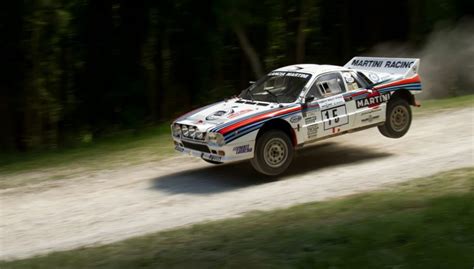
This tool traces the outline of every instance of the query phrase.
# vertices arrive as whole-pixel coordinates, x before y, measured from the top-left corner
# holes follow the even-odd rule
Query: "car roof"
[[[346,69],[340,66],[330,65],[307,64],[306,64],[298,64],[294,65],[291,65],[279,68],[273,71],[289,71],[298,72],[309,73],[313,75],[319,75],[319,74],[331,71],[346,70]]]

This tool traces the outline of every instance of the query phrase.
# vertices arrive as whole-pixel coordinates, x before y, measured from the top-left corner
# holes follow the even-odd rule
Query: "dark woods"
[[[414,0],[388,1],[312,0],[277,0],[251,1],[247,0],[207,1],[178,0],[174,1],[116,0],[26,0],[5,2],[0,12],[2,35],[1,47],[0,138],[0,150],[26,150],[55,148],[82,141],[87,142],[106,133],[127,129],[135,129],[165,121],[194,107],[236,94],[259,76],[276,67],[302,62],[342,64],[355,55],[363,53],[378,43],[389,41],[407,41],[419,45],[439,21],[456,21],[473,10],[472,1]]]

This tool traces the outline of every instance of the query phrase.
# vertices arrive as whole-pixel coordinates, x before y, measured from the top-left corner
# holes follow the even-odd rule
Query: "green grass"
[[[420,100],[421,106],[420,108],[415,108],[414,111],[423,113],[426,112],[432,112],[437,110],[441,110],[457,108],[468,107],[474,107],[474,96],[473,94],[467,95],[455,97],[440,99]]]
[[[153,234],[99,247],[85,248],[22,260],[0,263],[0,268],[232,268],[444,268],[471,268],[474,264],[474,189],[474,168],[449,171],[435,176],[414,180],[384,190],[355,195],[331,201],[311,203],[280,210],[265,212],[254,212],[243,217],[195,225],[191,227]]]
[[[40,152],[0,154],[0,189],[19,186],[31,183],[27,180],[13,179],[9,176],[19,173],[31,172],[32,171],[38,172],[51,171],[51,175],[46,177],[35,179],[34,182],[38,182],[46,180],[62,179],[75,176],[78,173],[91,172],[120,166],[138,164],[145,162],[157,161],[170,156],[174,151],[168,123],[156,127],[145,129],[138,133],[132,134],[120,134],[115,136],[99,139],[91,143],[71,148]]]

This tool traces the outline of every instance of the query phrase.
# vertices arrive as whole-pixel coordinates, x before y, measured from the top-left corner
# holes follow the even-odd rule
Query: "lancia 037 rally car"
[[[180,152],[198,157],[208,162],[216,164],[249,159],[256,170],[267,175],[278,175],[285,171],[292,161],[295,149],[300,148],[312,142],[376,126],[385,137],[399,138],[406,134],[410,126],[412,118],[410,106],[418,106],[413,95],[421,91],[421,85],[418,73],[420,59],[403,58],[355,57],[342,67],[330,65],[302,64],[287,66],[274,70],[241,92],[238,97],[218,102],[190,112],[176,119],[171,126],[175,149]]]

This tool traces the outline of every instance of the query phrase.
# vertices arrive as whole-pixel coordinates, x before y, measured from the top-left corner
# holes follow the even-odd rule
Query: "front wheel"
[[[259,172],[266,175],[275,176],[284,172],[290,164],[294,155],[294,150],[290,139],[286,133],[278,130],[272,130],[265,133],[260,137],[257,140],[255,148],[255,155],[251,162],[252,166]]]
[[[405,135],[409,129],[412,120],[412,116],[411,109],[407,101],[403,99],[395,99],[389,101],[387,105],[386,116],[386,120],[384,124],[378,127],[379,131],[385,136],[391,138],[399,138]]]

